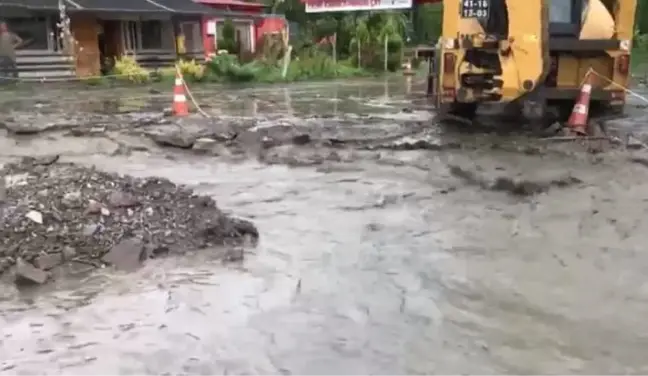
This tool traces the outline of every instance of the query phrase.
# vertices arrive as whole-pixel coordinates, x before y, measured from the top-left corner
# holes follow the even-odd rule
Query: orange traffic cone
[[[184,82],[181,71],[178,69],[176,69],[176,75],[174,89],[173,103],[172,108],[174,116],[185,116],[189,115],[188,107],[186,99],[185,91]]]
[[[568,121],[567,125],[570,129],[573,132],[580,135],[587,135],[587,126],[591,94],[592,89],[591,78],[591,74],[587,73],[584,83],[581,88],[580,93]]]

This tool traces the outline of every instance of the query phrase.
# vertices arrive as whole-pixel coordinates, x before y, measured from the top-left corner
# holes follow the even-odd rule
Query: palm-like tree
[[[368,24],[368,15],[362,15],[359,17],[355,17],[351,32],[352,37],[350,43],[350,50],[356,49],[357,57],[357,61],[358,67],[362,67],[362,48],[370,44],[371,42],[371,35]]]
[[[382,42],[385,40],[403,43],[403,36],[404,36],[407,24],[407,19],[406,15],[400,12],[392,12],[379,13],[379,23],[378,21],[379,29],[377,34],[378,41]]]

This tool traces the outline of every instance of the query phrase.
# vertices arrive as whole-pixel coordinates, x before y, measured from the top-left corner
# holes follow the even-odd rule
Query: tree
[[[362,49],[367,46],[371,43],[371,35],[367,24],[368,18],[366,15],[364,15],[357,17],[356,15],[354,22],[352,26],[353,37],[351,39],[349,48],[351,51],[356,50],[356,55],[357,63],[358,67],[361,67],[363,62],[362,59]]]
[[[635,23],[637,31],[641,34],[645,34],[648,33],[648,0],[637,0],[636,18]]]
[[[309,14],[305,13],[305,7],[301,0],[264,0],[273,13],[284,14],[287,20],[292,24],[296,24],[299,31],[298,41],[291,41],[297,50],[313,47],[314,43],[326,37],[336,34],[336,54],[340,59],[352,58],[359,65],[379,64],[383,66],[384,42],[388,40],[388,49],[394,60],[399,59],[403,48],[408,43],[431,43],[440,35],[442,6],[437,4],[431,5],[427,4],[416,7],[416,11],[388,11],[368,12],[364,11]],[[390,66],[398,65],[395,60]]]
[[[239,47],[236,41],[236,30],[233,23],[231,19],[226,19],[219,27],[218,33],[219,38],[217,42],[217,45],[220,50],[227,50],[231,54],[239,54]]]
[[[417,44],[434,43],[441,34],[442,28],[443,7],[442,4],[424,4],[422,5],[416,6],[414,13],[415,13],[413,22],[414,24],[414,42]]]

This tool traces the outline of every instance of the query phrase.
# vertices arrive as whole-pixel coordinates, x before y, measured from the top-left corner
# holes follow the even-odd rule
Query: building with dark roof
[[[20,77],[31,78],[62,79],[74,76],[85,77],[98,75],[109,68],[111,61],[123,55],[133,55],[142,66],[151,68],[171,65],[179,57],[201,60],[205,57],[203,38],[203,20],[224,13],[189,0],[0,0],[0,18],[7,22],[11,31],[19,35],[26,42],[17,52],[17,63]],[[65,49],[60,24],[61,5],[69,18],[71,31],[76,41],[73,54]]]

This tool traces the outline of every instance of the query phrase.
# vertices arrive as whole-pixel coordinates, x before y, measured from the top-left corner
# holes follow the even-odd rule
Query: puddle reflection
[[[344,81],[326,83],[314,85],[299,84],[270,87],[250,88],[228,92],[226,88],[207,85],[197,86],[192,92],[199,105],[212,115],[256,117],[260,114],[272,113],[293,116],[307,116],[316,114],[361,113],[377,113],[392,111],[395,107],[389,104],[392,100],[412,95],[412,78],[392,77],[387,79],[368,79],[348,82]],[[121,114],[135,112],[149,112],[162,111],[172,105],[172,90],[167,94],[158,90],[137,88],[129,89],[78,90],[72,97],[67,91],[56,92],[54,96],[42,93],[14,99],[8,94],[0,99],[0,110],[11,111],[36,110],[43,113],[64,112],[78,112],[108,114]],[[382,97],[377,101],[370,98]]]

